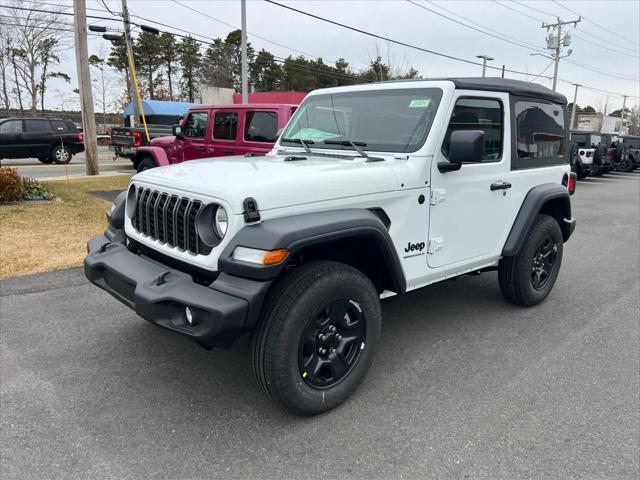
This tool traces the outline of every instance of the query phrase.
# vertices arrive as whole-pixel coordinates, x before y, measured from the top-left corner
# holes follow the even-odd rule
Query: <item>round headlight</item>
[[[227,231],[228,225],[228,219],[226,211],[222,206],[219,206],[216,211],[214,225],[216,232],[220,239],[224,237]]]

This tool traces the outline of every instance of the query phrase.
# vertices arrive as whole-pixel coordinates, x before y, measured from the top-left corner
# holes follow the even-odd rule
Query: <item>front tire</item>
[[[526,236],[524,244],[517,255],[503,258],[499,263],[498,274],[500,288],[505,298],[513,303],[523,306],[531,306],[541,302],[549,295],[556,281],[561,265],[563,249],[563,236],[557,221],[550,216],[539,214]]]
[[[147,156],[140,160],[140,161],[137,166],[137,172],[139,173],[146,170],[157,167],[156,166],[155,161],[150,157]]]
[[[379,296],[374,286],[366,276],[351,266],[331,261],[315,261],[298,267],[275,284],[265,304],[260,323],[252,338],[252,361],[255,378],[262,389],[280,406],[296,415],[315,415],[331,409],[345,401],[363,380],[371,364],[381,327],[381,316]]]
[[[53,147],[50,153],[50,160],[58,164],[67,164],[71,161],[72,153],[70,149],[63,145],[58,145]]]

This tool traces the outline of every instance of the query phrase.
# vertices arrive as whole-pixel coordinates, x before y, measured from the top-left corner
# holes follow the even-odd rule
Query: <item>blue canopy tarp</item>
[[[145,116],[157,116],[161,115],[172,116],[180,116],[186,113],[189,108],[196,104],[192,103],[154,100],[142,100],[143,107]],[[133,102],[127,106],[123,112],[123,116],[127,117],[134,114],[134,105]]]

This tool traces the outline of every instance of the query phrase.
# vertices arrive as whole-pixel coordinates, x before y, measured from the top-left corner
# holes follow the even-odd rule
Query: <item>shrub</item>
[[[27,200],[51,200],[54,198],[54,194],[46,187],[35,180],[27,177],[22,177],[23,190],[22,199]]]
[[[16,169],[7,167],[0,167],[0,202],[7,202],[18,201],[22,199],[23,191],[24,190],[22,181],[18,174]]]

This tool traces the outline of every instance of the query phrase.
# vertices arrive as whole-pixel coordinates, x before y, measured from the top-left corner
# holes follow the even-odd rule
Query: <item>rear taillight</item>
[[[568,191],[570,195],[573,195],[574,191],[575,193],[576,185],[576,178],[574,178],[574,175],[576,175],[572,173],[568,181]]]
[[[593,152],[592,151],[588,151],[586,154],[587,158],[589,158],[593,156]]]
[[[582,149],[580,152],[579,150],[579,155],[582,156],[584,156],[585,153]]]
[[[83,134],[82,133],[78,133],[77,136],[78,142],[83,142],[84,140]]]
[[[134,140],[133,145],[134,147],[138,147],[141,145],[141,141],[142,133],[140,132],[133,132],[133,136]]]

